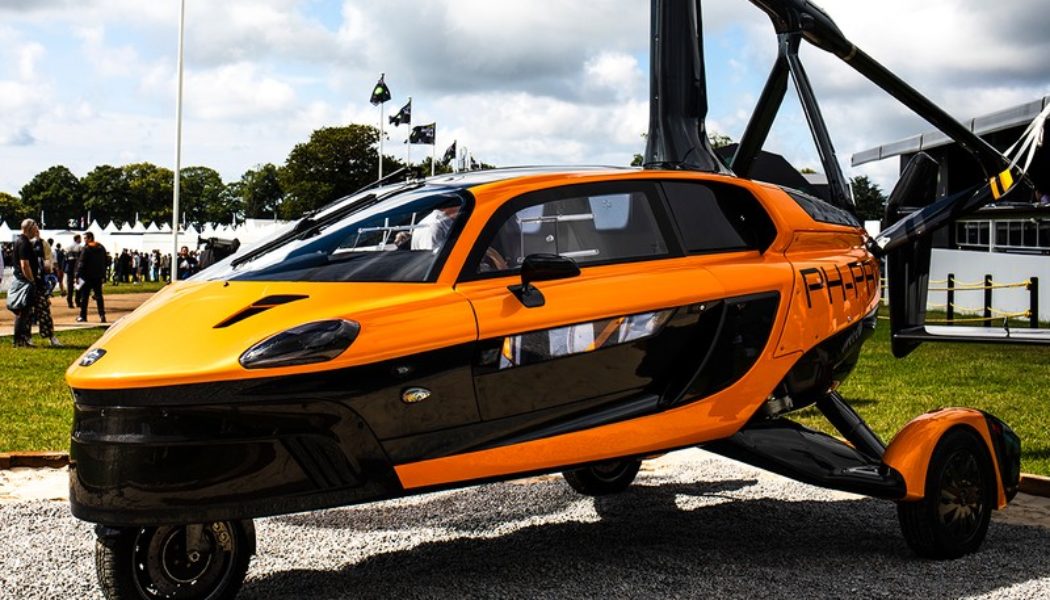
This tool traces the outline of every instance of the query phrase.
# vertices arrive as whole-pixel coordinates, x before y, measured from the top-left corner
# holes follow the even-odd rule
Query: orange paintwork
[[[322,371],[374,362],[476,340],[476,329],[470,305],[449,287],[432,284],[265,282],[234,282],[185,282],[166,289],[114,326],[92,346],[106,348],[107,354],[90,368],[71,366],[65,376],[70,387],[86,389],[122,389],[265,377]],[[360,335],[348,350],[334,360],[319,364],[267,369],[245,369],[237,362],[241,354],[254,344],[286,329],[313,321],[335,318],[352,319],[361,325]],[[310,298],[282,305],[225,328],[215,329],[215,325],[267,295],[302,294]]]
[[[1000,509],[1006,506],[1007,502],[1001,479],[1001,475],[986,418],[978,411],[966,408],[949,408],[921,415],[913,420],[901,430],[889,445],[883,459],[885,464],[897,470],[905,479],[907,494],[904,500],[921,500],[925,494],[925,486],[929,462],[936,445],[948,430],[958,426],[968,427],[977,433],[986,443],[996,474],[998,496],[997,505]]]
[[[790,320],[784,328],[778,344],[777,356],[812,348],[835,333],[853,324],[876,308],[880,300],[880,289],[878,263],[864,247],[864,237],[857,232],[839,233],[796,232],[786,254],[798,274],[791,300]]]

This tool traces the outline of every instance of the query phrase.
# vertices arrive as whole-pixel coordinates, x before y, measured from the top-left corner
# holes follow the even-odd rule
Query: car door
[[[529,415],[553,417],[593,407],[646,397],[656,399],[682,370],[675,365],[699,362],[698,353],[710,346],[695,338],[714,335],[704,318],[711,301],[723,297],[722,286],[706,269],[679,260],[683,253],[655,181],[617,181],[540,190],[509,200],[486,225],[465,266],[456,289],[469,300],[475,312],[480,337],[473,370],[482,420],[492,420]],[[542,306],[528,307],[509,289],[521,283],[520,266],[527,255],[554,254],[573,259],[580,268],[579,276],[534,284],[543,297]]]

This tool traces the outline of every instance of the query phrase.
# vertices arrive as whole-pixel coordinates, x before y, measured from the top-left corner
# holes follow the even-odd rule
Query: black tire
[[[621,492],[628,488],[636,477],[641,465],[641,461],[636,459],[628,459],[605,462],[569,471],[563,472],[563,476],[569,485],[576,491],[582,494],[593,496],[599,496]]]
[[[986,536],[991,514],[997,499],[997,483],[992,461],[986,445],[975,433],[967,429],[959,428],[950,431],[939,441],[931,457],[926,479],[925,497],[919,501],[898,503],[898,515],[904,537],[910,548],[921,557],[940,560],[954,559],[977,551]]]
[[[181,600],[228,600],[235,596],[243,583],[255,545],[255,534],[252,521],[242,521],[209,523],[203,526],[201,541],[206,549],[192,557],[185,550],[186,526],[169,526],[146,528],[100,529],[96,544],[96,570],[99,583],[108,600],[152,600],[162,598]]]

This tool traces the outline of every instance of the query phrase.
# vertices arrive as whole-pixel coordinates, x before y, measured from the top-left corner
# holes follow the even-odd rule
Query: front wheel
[[[955,559],[978,550],[986,535],[991,515],[997,496],[997,482],[990,454],[985,443],[974,433],[964,429],[956,429],[947,433],[940,441],[932,454],[926,479],[925,496],[922,500],[898,503],[898,515],[906,542],[919,556],[935,559]]]
[[[162,598],[180,600],[223,600],[233,598],[242,585],[255,544],[255,534],[252,522],[248,520],[194,525],[112,529],[98,527],[96,546],[96,570],[99,583],[108,600],[150,600]]]
[[[641,466],[641,460],[631,459],[605,462],[569,471],[564,472],[563,475],[569,485],[579,493],[592,496],[598,496],[621,492],[627,488],[634,480]]]

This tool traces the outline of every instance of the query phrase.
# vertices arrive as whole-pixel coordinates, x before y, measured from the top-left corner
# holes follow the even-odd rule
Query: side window
[[[572,196],[524,206],[504,221],[479,261],[476,273],[494,273],[518,270],[527,255],[534,254],[557,254],[571,258],[581,265],[664,255],[668,250],[654,216],[649,196],[641,191]]]
[[[759,202],[747,191],[733,186],[704,184],[689,182],[669,181],[663,183],[664,190],[687,252],[696,253],[757,249],[765,250],[776,236],[775,226]]]

